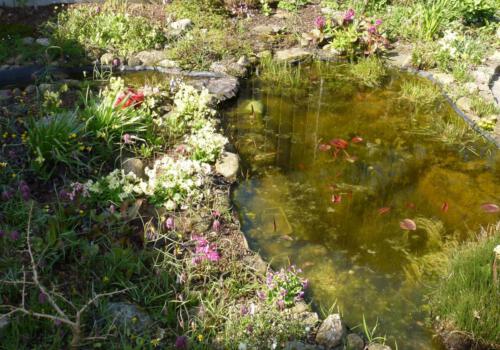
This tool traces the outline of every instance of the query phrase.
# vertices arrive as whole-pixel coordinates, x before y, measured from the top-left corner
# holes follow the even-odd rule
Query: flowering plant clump
[[[169,210],[174,210],[189,203],[198,203],[204,196],[204,186],[207,182],[207,177],[210,172],[210,165],[194,160],[181,158],[177,159],[166,156],[154,162],[153,168],[146,168],[146,173],[149,177],[147,185],[144,192],[149,198],[150,202],[158,206],[163,206]]]
[[[122,92],[118,95],[114,104],[114,108],[119,107],[123,109],[132,106],[136,108],[140,106],[144,101],[144,93],[136,91],[136,90],[131,88],[127,88],[126,90]]]
[[[115,203],[120,203],[128,199],[132,199],[143,194],[146,188],[146,184],[132,172],[125,174],[124,170],[115,169],[114,171],[96,181],[89,180],[84,184],[84,188],[80,191],[84,194],[98,201],[109,201]]]
[[[200,264],[205,261],[212,262],[216,262],[220,260],[220,256],[217,250],[217,247],[215,243],[209,243],[204,237],[196,235],[192,235],[192,239],[195,243],[195,247],[194,256],[192,260],[193,264]]]
[[[304,39],[315,45],[320,45],[327,44],[322,48],[334,51],[339,54],[348,56],[352,59],[357,55],[365,55],[365,56],[382,53],[388,47],[389,43],[385,34],[381,31],[382,20],[378,19],[373,19],[357,15],[353,9],[350,9],[337,18],[333,17],[329,18],[319,17],[314,21],[315,28],[308,33],[302,35]]]
[[[436,47],[437,51],[435,54],[437,66],[442,69],[449,71],[453,70],[455,64],[480,64],[484,54],[484,46],[479,39],[473,38],[472,36],[460,34],[456,31],[450,29],[445,32],[443,37],[438,40],[438,44]]]
[[[170,132],[179,135],[191,129],[199,129],[214,122],[210,119],[215,115],[215,110],[209,107],[211,99],[210,95],[205,88],[200,93],[193,87],[185,84],[181,84],[174,98],[174,110],[166,116],[164,121]]]
[[[292,265],[286,269],[282,268],[277,272],[268,272],[266,280],[267,291],[258,293],[260,297],[267,300],[268,302],[275,303],[278,308],[281,309],[292,306],[304,297],[304,291],[308,285],[308,281],[300,277],[299,275],[302,271],[293,265]]]
[[[224,147],[228,142],[227,138],[216,132],[214,126],[208,125],[185,137],[185,142],[187,146],[187,149],[191,154],[192,159],[210,163],[216,160],[222,151]]]

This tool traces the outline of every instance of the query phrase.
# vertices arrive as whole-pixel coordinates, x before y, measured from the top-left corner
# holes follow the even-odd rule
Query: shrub
[[[220,134],[216,133],[215,128],[209,125],[194,132],[193,134],[186,136],[185,141],[188,147],[188,150],[191,154],[192,159],[207,163],[212,163],[218,158],[222,151],[224,146],[228,142],[227,138]]]

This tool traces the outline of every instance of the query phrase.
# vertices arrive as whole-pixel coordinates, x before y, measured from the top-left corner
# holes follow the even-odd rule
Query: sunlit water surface
[[[309,297],[317,308],[328,308],[335,302],[350,327],[360,324],[364,316],[371,327],[378,322],[381,335],[388,334],[391,345],[396,338],[400,349],[423,349],[438,348],[432,341],[432,334],[425,324],[426,310],[422,284],[446,243],[470,238],[481,226],[498,221],[498,214],[486,214],[481,209],[482,204],[500,201],[500,163],[498,153],[480,143],[474,145],[475,151],[461,150],[463,143],[450,147],[435,137],[421,135],[435,128],[437,120],[459,118],[445,101],[428,110],[401,99],[401,83],[417,77],[393,71],[381,88],[366,88],[349,79],[348,66],[328,66],[303,68],[299,86],[292,88],[280,83],[264,81],[257,76],[249,81],[235,104],[226,113],[231,137],[245,164],[246,175],[234,192],[233,200],[239,210],[243,229],[253,247],[276,267],[291,263],[300,266],[311,283]],[[348,147],[339,151],[336,157],[322,145],[333,139],[343,139],[349,142]],[[417,222],[417,231],[406,231],[400,228],[400,223],[405,217]]]

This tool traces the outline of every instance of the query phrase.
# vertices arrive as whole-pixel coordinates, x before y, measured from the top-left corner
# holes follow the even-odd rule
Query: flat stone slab
[[[310,59],[312,56],[312,52],[309,51],[303,48],[298,47],[294,47],[296,48],[292,48],[278,51],[275,54],[275,60],[282,62],[286,62],[291,63],[304,61]]]

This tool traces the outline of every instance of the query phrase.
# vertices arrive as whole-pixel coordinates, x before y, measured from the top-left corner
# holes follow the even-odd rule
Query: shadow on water
[[[425,324],[427,314],[422,285],[429,279],[441,253],[451,244],[471,237],[481,226],[498,221],[498,215],[481,212],[481,204],[500,201],[500,154],[470,132],[455,132],[468,128],[444,99],[436,99],[431,106],[420,106],[401,97],[401,87],[407,81],[427,82],[408,74],[391,71],[381,88],[366,88],[354,82],[347,66],[331,65],[301,67],[300,82],[288,78],[283,84],[265,75],[251,79],[233,107],[227,110],[228,130],[246,166],[247,176],[234,192],[233,200],[239,209],[243,229],[253,247],[276,266],[292,263],[298,265],[311,282],[310,296],[317,307],[327,308],[336,302],[350,326],[359,324],[364,314],[369,324],[379,323],[380,330],[405,349],[437,349]],[[401,230],[400,222],[406,218],[414,220],[418,226],[416,231]]]

